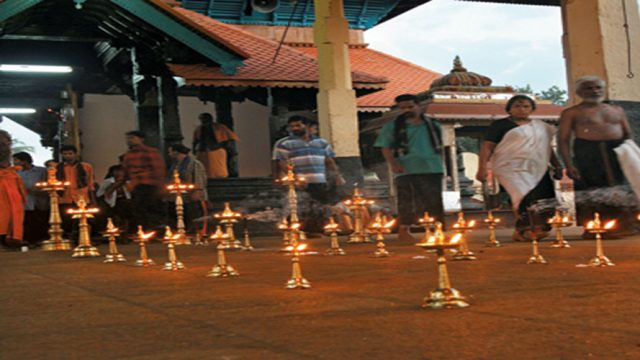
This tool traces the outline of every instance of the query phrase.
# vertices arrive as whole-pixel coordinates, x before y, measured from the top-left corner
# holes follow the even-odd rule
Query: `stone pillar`
[[[575,80],[582,76],[589,75],[599,76],[607,82],[607,98],[612,101],[624,107],[627,111],[637,134],[640,129],[640,122],[636,116],[635,121],[633,115],[639,115],[640,111],[640,18],[636,0],[625,0],[626,16],[632,53],[628,54],[627,37],[624,26],[625,17],[621,0],[562,0],[562,13],[564,30],[563,39],[564,53],[566,62],[568,83],[571,103],[577,103],[574,86]],[[629,72],[629,57],[631,61],[632,77]]]
[[[451,177],[452,187],[452,191],[459,192],[460,190],[460,184],[458,167],[456,139],[455,130],[455,126],[452,124],[443,124],[442,128],[443,146],[445,147],[448,160],[448,163],[446,167],[449,171],[448,171],[447,175]],[[448,186],[442,189],[447,190]]]
[[[183,139],[179,114],[177,90],[177,84],[173,78],[169,76],[157,77],[158,98],[161,139],[162,143],[160,148],[166,152],[167,145],[181,143]]]
[[[314,0],[315,13],[316,19],[314,25],[314,39],[318,54],[319,74],[319,91],[317,96],[318,118],[320,125],[320,134],[332,144],[337,156],[337,162],[348,184],[363,183],[362,166],[360,159],[358,122],[355,92],[352,87],[351,70],[348,50],[349,34],[348,23],[344,16],[344,0]]]
[[[146,137],[145,144],[158,148],[161,144],[161,133],[158,102],[158,92],[157,81],[153,76],[147,75],[143,75],[137,57],[135,47],[131,51],[132,71],[132,84],[134,92],[134,104],[136,111],[136,128],[145,133]],[[124,128],[124,133],[128,130]]]

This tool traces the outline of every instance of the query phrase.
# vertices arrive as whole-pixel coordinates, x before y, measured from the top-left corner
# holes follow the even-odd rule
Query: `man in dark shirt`
[[[409,227],[418,221],[425,211],[444,224],[444,213],[442,195],[442,185],[443,169],[441,153],[442,146],[440,125],[424,115],[415,95],[406,94],[395,97],[396,105],[402,113],[395,120],[384,125],[376,141],[374,146],[382,148],[382,154],[396,177],[396,182],[398,197],[399,226],[398,237],[402,240],[416,240],[409,234]]]
[[[131,193],[131,198],[134,225],[142,225],[145,229],[157,227],[163,224],[165,215],[164,206],[161,199],[162,188],[166,170],[165,164],[159,152],[156,148],[150,147],[144,144],[145,134],[139,131],[131,131],[126,134],[126,142],[129,147],[129,151],[125,154],[122,162],[127,176],[128,182],[127,188]]]

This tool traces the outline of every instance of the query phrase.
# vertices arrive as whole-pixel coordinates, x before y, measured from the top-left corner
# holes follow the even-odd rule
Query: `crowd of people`
[[[632,231],[637,205],[622,207],[612,201],[594,202],[590,191],[629,186],[628,176],[615,152],[622,143],[633,137],[625,112],[620,107],[604,102],[605,83],[597,77],[590,76],[578,79],[575,93],[582,99],[580,103],[564,110],[561,116],[557,140],[561,161],[556,156],[552,144],[556,135],[556,127],[530,117],[536,110],[536,101],[527,95],[514,95],[505,105],[507,117],[493,122],[486,131],[480,150],[477,180],[483,182],[496,180],[509,195],[516,219],[513,240],[531,239],[531,231],[542,233],[549,230],[546,220],[555,209],[553,178],[558,179],[565,173],[574,181],[577,192],[585,192],[589,202],[577,197],[577,225],[583,225],[597,210],[606,218],[620,218],[619,234]],[[103,208],[106,216],[113,218],[118,227],[131,231],[137,224],[150,229],[165,224],[172,205],[163,190],[176,171],[182,181],[195,184],[196,189],[185,198],[185,215],[187,225],[206,211],[208,198],[206,188],[208,178],[228,176],[228,159],[233,153],[238,136],[224,125],[216,123],[210,114],[204,113],[199,116],[201,124],[194,132],[193,151],[181,143],[169,145],[167,155],[171,161],[168,168],[159,150],[145,144],[145,134],[139,131],[126,132],[127,152],[122,155],[118,164],[111,166],[104,181],[96,185],[93,166],[79,159],[78,149],[72,146],[61,147],[61,163],[48,162],[48,166],[55,169],[56,178],[70,183],[59,197],[65,233],[74,233],[73,223],[66,213],[80,197]],[[396,97],[396,107],[401,115],[384,125],[374,145],[380,149],[394,175],[398,198],[399,238],[403,240],[414,240],[409,229],[425,211],[444,224],[444,213],[442,196],[444,171],[442,133],[440,124],[426,115],[415,95],[406,94]],[[328,215],[337,215],[350,227],[347,211],[341,201],[345,196],[345,181],[335,161],[336,155],[329,142],[318,135],[318,125],[301,115],[288,118],[287,133],[273,145],[272,168],[275,181],[287,173],[287,166],[292,163],[297,174],[305,177],[301,195],[307,207],[301,208],[305,231],[320,232]],[[34,247],[47,238],[48,197],[34,185],[47,179],[47,169],[34,165],[31,156],[24,151],[11,155],[11,135],[0,130],[0,205],[0,241],[8,248],[24,242]]]
[[[576,81],[576,95],[583,101],[562,111],[557,142],[563,164],[558,160],[552,147],[557,128],[542,121],[530,118],[536,107],[534,99],[525,95],[515,95],[508,100],[505,107],[507,117],[492,122],[486,131],[481,146],[476,179],[481,182],[495,181],[508,193],[516,220],[513,239],[517,241],[531,240],[533,230],[541,238],[550,229],[546,221],[556,209],[555,190],[552,178],[560,179],[565,171],[574,182],[576,191],[577,225],[583,226],[598,210],[604,218],[620,220],[615,232],[619,236],[634,233],[639,194],[637,188],[635,195],[628,181],[634,177],[623,173],[620,159],[614,151],[624,142],[634,142],[629,122],[622,108],[605,102],[605,82],[598,77],[586,76]],[[440,125],[426,116],[414,95],[401,95],[396,98],[396,107],[402,114],[383,127],[375,145],[380,148],[395,177],[398,197],[399,237],[412,239],[408,229],[425,211],[444,224],[442,205],[443,163]],[[640,159],[626,157],[627,168],[639,168]],[[599,197],[592,196],[594,191],[600,193]],[[593,236],[585,231],[584,238]],[[623,205],[619,198],[625,198]]]
[[[177,172],[181,181],[196,185],[194,189],[184,200],[186,223],[195,226],[193,220],[203,215],[207,205],[207,179],[213,177],[224,177],[228,176],[226,148],[233,148],[228,143],[238,140],[238,136],[224,125],[215,123],[211,114],[200,114],[201,124],[194,133],[193,142],[197,156],[191,155],[191,149],[182,144],[172,144],[167,147],[168,167],[160,150],[145,144],[145,134],[140,131],[130,131],[125,134],[128,150],[119,157],[118,164],[110,166],[104,179],[98,184],[92,165],[81,160],[77,148],[71,145],[65,145],[60,148],[61,163],[50,159],[43,167],[35,165],[30,154],[26,152],[11,153],[11,135],[5,131],[0,131],[0,209],[0,241],[5,249],[16,249],[22,246],[36,247],[47,238],[49,211],[49,195],[35,186],[39,182],[47,181],[48,171],[54,171],[56,179],[69,184],[58,196],[63,229],[72,239],[76,238],[77,226],[67,213],[69,209],[77,207],[77,201],[82,197],[89,205],[101,208],[100,215],[91,223],[98,229],[103,228],[107,217],[112,218],[115,224],[127,234],[133,234],[139,224],[148,229],[158,228],[172,220],[173,199],[164,190],[165,186],[173,180],[173,172]],[[199,157],[209,159],[204,163],[200,162]]]

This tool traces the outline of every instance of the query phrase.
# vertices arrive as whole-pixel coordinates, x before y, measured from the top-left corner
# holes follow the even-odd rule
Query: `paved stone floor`
[[[618,266],[611,268],[582,268],[575,265],[586,262],[595,252],[594,241],[574,240],[570,249],[550,249],[547,241],[540,245],[549,265],[525,265],[531,251],[529,244],[510,242],[507,229],[498,232],[505,246],[498,249],[481,247],[487,232],[477,231],[471,235],[471,247],[478,252],[479,262],[448,262],[453,285],[470,298],[471,306],[465,309],[427,310],[420,308],[423,297],[436,286],[435,257],[409,244],[400,244],[390,235],[388,245],[394,256],[383,259],[370,258],[373,245],[347,245],[345,257],[305,256],[302,261],[303,274],[312,282],[312,290],[284,290],[283,285],[290,275],[289,258],[275,251],[280,243],[275,237],[254,239],[258,252],[230,252],[227,259],[242,273],[238,278],[216,279],[204,277],[215,261],[214,247],[178,246],[178,256],[189,268],[181,272],[163,272],[160,267],[138,268],[131,265],[138,252],[135,244],[120,247],[129,260],[126,264],[103,264],[100,259],[71,259],[69,252],[0,253],[0,359],[496,359],[640,359],[640,237],[606,241],[605,252]],[[149,246],[149,254],[159,263],[166,261],[165,249],[160,243]],[[311,239],[311,248],[321,251],[327,247],[328,239]]]

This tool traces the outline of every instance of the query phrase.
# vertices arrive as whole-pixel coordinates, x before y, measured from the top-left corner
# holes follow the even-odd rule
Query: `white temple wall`
[[[271,154],[269,134],[269,111],[267,107],[251,101],[245,101],[240,103],[234,102],[232,107],[235,131],[241,139],[237,144],[238,154],[239,176],[244,177],[261,177],[270,175],[270,162]],[[215,116],[215,104],[210,102],[206,104],[194,97],[179,97],[179,110],[185,146],[192,147],[193,135],[195,129],[199,123],[198,115],[203,112],[208,112]]]
[[[135,129],[135,112],[133,103],[126,95],[100,95],[86,94],[84,98],[84,106],[79,111],[81,132],[83,160],[92,164],[95,170],[96,178],[99,182],[103,179],[108,167],[118,163],[118,156],[127,151],[124,133],[131,130]],[[271,150],[269,144],[268,108],[253,102],[233,103],[233,115],[236,132],[241,140],[238,144],[238,152],[239,172],[241,177],[269,176],[270,172],[270,160]],[[185,145],[191,148],[193,132],[199,123],[197,118],[200,113],[205,112],[215,114],[215,107],[213,103],[206,104],[194,97],[179,97],[179,112],[181,120],[181,126]]]
[[[79,109],[79,113],[82,149],[82,158],[94,167],[96,182],[101,183],[110,165],[118,164],[118,157],[127,151],[124,132],[135,129],[135,114],[133,101],[125,95],[101,95],[85,94],[83,107]]]

